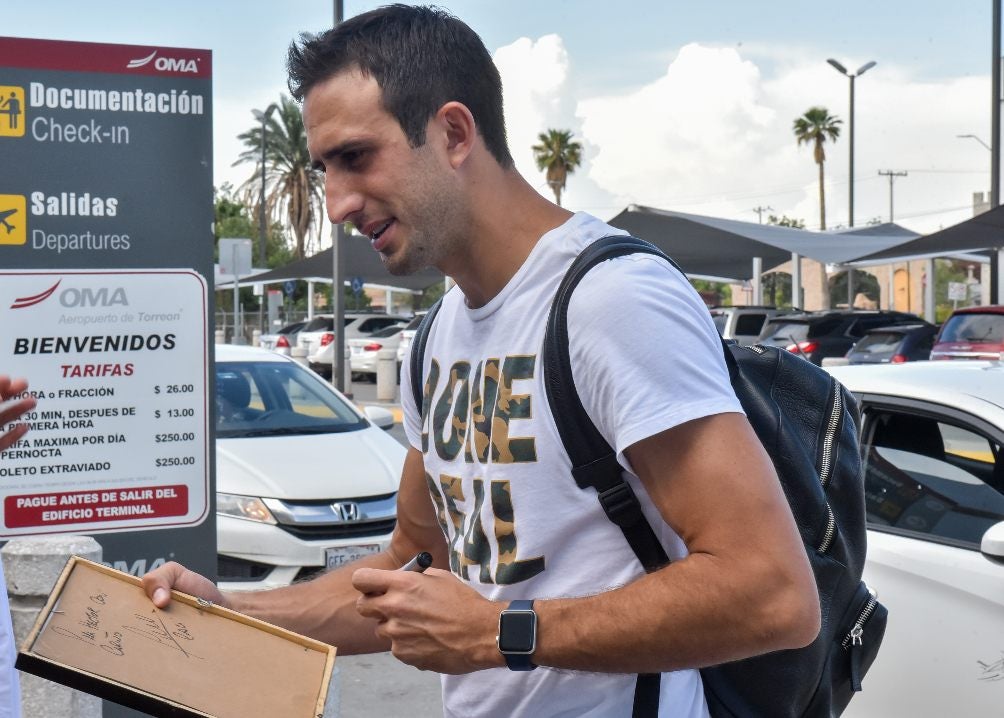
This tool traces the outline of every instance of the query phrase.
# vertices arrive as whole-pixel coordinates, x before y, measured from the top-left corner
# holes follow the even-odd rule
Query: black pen
[[[406,571],[423,572],[432,565],[433,559],[431,554],[423,551],[419,553],[412,559],[401,567],[399,570]]]

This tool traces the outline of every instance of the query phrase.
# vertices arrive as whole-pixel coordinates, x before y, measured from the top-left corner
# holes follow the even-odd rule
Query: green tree
[[[773,225],[799,229],[805,229],[805,221],[801,219],[789,218],[786,214],[779,217],[775,215],[768,215],[768,224]]]
[[[561,206],[561,194],[565,187],[568,175],[574,172],[581,164],[582,144],[572,139],[572,132],[568,130],[549,129],[538,135],[539,144],[532,145],[532,149],[538,169],[545,172],[546,180],[554,193],[557,205]]]
[[[814,161],[818,166],[820,221],[820,230],[826,230],[825,209],[824,168],[825,157],[824,144],[828,137],[834,143],[839,136],[841,120],[834,116],[830,115],[827,109],[822,107],[812,107],[801,116],[795,119],[793,125],[793,129],[798,145],[807,144],[812,144]]]
[[[232,186],[226,182],[220,189],[214,188],[214,204],[215,208],[214,227],[214,235],[217,246],[214,252],[214,258],[218,258],[218,240],[222,238],[249,238],[253,241],[255,264],[258,256],[257,250],[260,231],[260,222],[253,218],[252,210],[239,198],[234,195]],[[273,223],[268,227],[266,239],[266,267],[273,268],[282,266],[292,261],[293,255],[282,226],[278,223]]]
[[[264,142],[265,151],[266,210],[271,217],[284,216],[295,237],[295,257],[305,257],[307,235],[313,229],[319,231],[323,205],[323,176],[313,170],[307,149],[306,136],[299,105],[283,94],[275,110],[266,121]],[[241,186],[247,196],[256,200],[260,195],[262,164],[262,124],[258,122],[248,130],[238,135],[246,147],[234,164],[253,163],[255,167],[254,174]]]

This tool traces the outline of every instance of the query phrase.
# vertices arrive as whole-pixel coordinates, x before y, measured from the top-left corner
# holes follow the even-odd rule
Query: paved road
[[[443,716],[439,674],[424,672],[399,662],[389,652],[358,656],[341,656],[336,659],[340,684],[340,718],[433,718]],[[376,403],[376,385],[371,383],[354,382],[352,389],[353,399],[360,403]],[[403,429],[399,423],[388,432],[404,445],[407,445]]]

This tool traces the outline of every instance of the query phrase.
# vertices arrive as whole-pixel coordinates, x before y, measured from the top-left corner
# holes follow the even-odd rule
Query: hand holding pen
[[[413,558],[402,566],[401,566],[399,570],[404,571],[410,571],[422,573],[432,565],[433,560],[432,555],[428,552],[423,551],[419,553]]]

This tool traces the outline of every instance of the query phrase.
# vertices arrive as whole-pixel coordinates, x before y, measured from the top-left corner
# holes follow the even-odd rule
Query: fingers
[[[362,594],[383,594],[399,579],[403,576],[405,572],[368,568],[359,568],[352,574],[352,581],[353,587]]]
[[[158,608],[165,608],[171,601],[171,590],[174,589],[201,598],[206,599],[224,607],[229,607],[228,603],[213,583],[208,579],[194,572],[175,562],[168,562],[162,566],[142,576],[143,587],[146,594]]]
[[[17,401],[0,405],[0,427],[10,424],[36,406],[36,399],[28,397]],[[6,401],[24,391],[27,387],[27,383],[23,380],[10,381],[7,376],[0,376],[0,401]],[[29,427],[25,424],[10,425],[6,432],[0,433],[0,453],[14,444],[27,432]]]
[[[27,433],[29,427],[25,424],[20,424],[14,426],[5,433],[0,434],[0,452],[4,451],[15,444],[19,439]],[[4,422],[0,421],[1,426]]]

